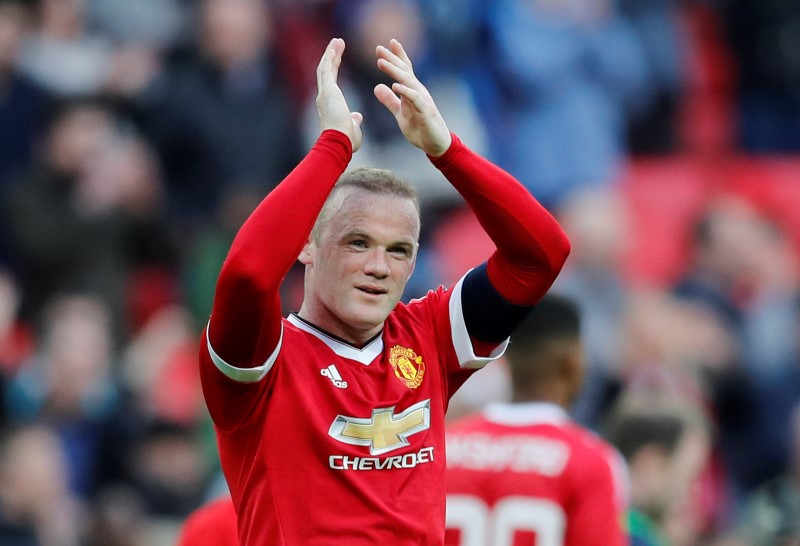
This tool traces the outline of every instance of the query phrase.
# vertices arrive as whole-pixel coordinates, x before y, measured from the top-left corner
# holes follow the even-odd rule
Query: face
[[[359,189],[347,189],[342,200],[316,238],[312,237],[300,256],[300,261],[306,265],[305,292],[300,316],[326,331],[356,344],[367,341],[379,332],[385,319],[398,302],[414,267],[419,231],[418,213],[412,201],[401,197],[376,194]]]

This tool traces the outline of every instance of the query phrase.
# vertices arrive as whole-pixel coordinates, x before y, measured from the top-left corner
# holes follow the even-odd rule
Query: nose
[[[387,259],[388,257],[386,251],[380,248],[375,248],[369,255],[364,267],[364,272],[368,275],[377,278],[384,278],[389,275],[390,271]]]

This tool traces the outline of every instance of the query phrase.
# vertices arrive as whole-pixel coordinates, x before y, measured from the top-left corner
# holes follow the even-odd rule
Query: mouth
[[[356,289],[368,295],[373,296],[378,296],[386,294],[388,291],[384,288],[376,286],[368,285],[364,285],[362,286],[356,286]]]

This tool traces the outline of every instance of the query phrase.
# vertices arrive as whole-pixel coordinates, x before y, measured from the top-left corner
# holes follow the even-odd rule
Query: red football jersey
[[[608,444],[591,432],[573,423],[561,408],[553,404],[530,403],[526,404],[493,404],[480,413],[452,424],[447,431],[447,528],[445,545],[450,546],[621,546],[626,543],[622,527],[622,514],[624,507],[624,464],[618,453]]]
[[[397,306],[386,321],[381,335],[360,349],[325,334],[293,314],[283,321],[282,342],[263,366],[245,369],[229,366],[207,342],[201,356],[206,401],[217,427],[220,458],[239,516],[239,535],[242,546],[315,545],[441,545],[444,534],[445,489],[444,416],[450,396],[473,370],[481,367],[504,352],[505,342],[488,357],[475,356],[463,319],[459,282],[452,290],[438,289],[419,300]],[[238,423],[227,431],[224,423]]]

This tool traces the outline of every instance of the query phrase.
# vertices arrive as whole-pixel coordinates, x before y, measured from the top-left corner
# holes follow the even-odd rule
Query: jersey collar
[[[382,332],[375,337],[363,347],[358,348],[334,336],[323,331],[293,313],[288,316],[288,321],[297,328],[316,337],[328,346],[338,356],[359,362],[364,365],[368,365],[378,356],[383,352],[384,344],[382,336]]]
[[[565,409],[553,403],[538,402],[529,402],[525,403],[491,403],[484,410],[484,415],[488,421],[509,426],[524,426],[540,424],[561,424],[571,421]]]

